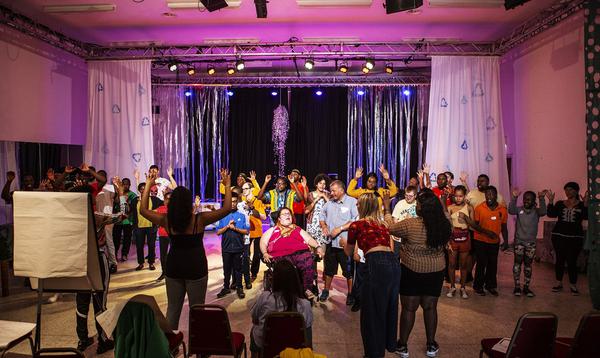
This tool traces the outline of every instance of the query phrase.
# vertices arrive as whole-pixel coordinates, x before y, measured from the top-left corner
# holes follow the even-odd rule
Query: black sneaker
[[[160,281],[164,280],[166,276],[164,272],[162,272],[160,276],[156,279],[156,281]]]
[[[155,270],[156,269],[154,265],[155,264],[149,264],[149,270]]]
[[[577,288],[575,287],[570,287],[571,294],[574,296],[579,296],[580,293],[579,292]]]
[[[238,298],[243,299],[245,298],[245,294],[242,288],[237,288],[237,294]]]
[[[513,295],[516,296],[521,296],[521,288],[519,287],[515,287],[513,291]]]
[[[349,295],[348,297],[347,295],[346,304],[347,306],[351,306],[354,305],[355,301],[354,297]]]
[[[89,337],[85,340],[79,340],[77,347],[77,350],[84,352],[87,348],[93,344],[94,340],[92,337]]]
[[[528,297],[535,297],[535,296],[534,292],[530,290],[528,286],[524,286],[523,290],[523,294],[527,296]]]
[[[436,357],[438,352],[439,352],[439,345],[434,341],[435,342],[429,343],[427,345],[427,349],[426,353],[427,357]]]
[[[402,358],[409,358],[409,353],[408,349],[406,345],[398,345],[398,346],[394,352],[397,356],[398,355]]]
[[[493,296],[497,296],[499,295],[498,291],[494,288],[487,289],[487,291]]]
[[[234,281],[233,284],[232,282],[229,288],[232,290],[235,290],[237,287]]]
[[[144,264],[140,264],[134,269],[137,271],[139,271],[143,269],[144,268]]]
[[[356,299],[353,305],[352,304],[351,310],[352,312],[356,312],[360,310],[361,306],[360,307],[360,302],[357,300]]]
[[[560,285],[557,285],[553,287],[552,288],[552,292],[559,292],[563,290],[563,288],[562,284],[558,284]]]
[[[115,274],[117,271],[117,265],[115,264],[111,264],[113,265],[110,265],[109,271],[111,274]]]
[[[248,282],[245,284],[245,288],[249,290],[250,289],[252,289],[252,284]]]
[[[217,295],[217,298],[221,298],[226,296],[227,295],[231,293],[231,290],[227,288],[223,288]]]
[[[485,296],[486,294],[483,289],[474,289],[474,291],[477,295],[481,296]]]
[[[114,349],[114,341],[112,340],[108,340],[104,341],[99,341],[99,343],[96,352],[98,354],[102,354],[110,350]]]

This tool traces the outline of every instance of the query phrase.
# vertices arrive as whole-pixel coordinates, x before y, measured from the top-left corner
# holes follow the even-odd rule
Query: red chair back
[[[224,307],[217,305],[194,305],[190,307],[189,324],[189,354],[214,355],[235,355],[235,350],[228,315]]]
[[[304,317],[299,312],[276,312],[266,315],[263,335],[264,336],[262,358],[273,358],[286,348],[302,348],[307,346],[305,331],[305,326]]]
[[[572,346],[568,357],[589,358],[600,357],[600,312],[590,312],[583,316],[580,322],[574,338]]]
[[[537,313],[527,313],[520,317],[512,337],[506,354],[506,358],[543,358],[552,357],[554,348],[554,343],[556,336],[558,317],[551,313]]]

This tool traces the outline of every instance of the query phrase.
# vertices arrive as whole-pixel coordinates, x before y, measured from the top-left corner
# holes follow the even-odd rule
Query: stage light
[[[368,58],[365,62],[364,67],[365,67],[370,70],[373,70],[375,64],[373,60],[369,59]]]
[[[385,67],[385,72],[388,74],[393,74],[393,67],[392,63],[387,63]]]
[[[186,97],[188,97],[192,96],[192,92],[191,91],[187,91],[184,93]]]
[[[231,97],[232,96],[234,95],[234,92],[232,91],[227,91],[227,95]]]
[[[242,59],[238,59],[240,60],[237,60],[235,66],[237,70],[238,71],[242,71],[245,67],[244,61]]]
[[[233,65],[234,64],[230,64],[229,66],[228,64],[227,70],[227,74],[229,75],[233,75],[235,73],[235,69]]]
[[[368,74],[370,71],[370,69],[364,65],[363,64],[362,71],[364,74]]]
[[[279,94],[275,91],[272,91],[271,94],[272,96],[276,96]]]
[[[168,63],[168,69],[172,72],[176,71],[178,67],[176,63],[172,62],[170,63]]]
[[[343,73],[347,73],[349,69],[347,64],[346,63],[342,63],[339,67],[339,71]]]
[[[358,90],[357,93],[360,97],[361,96],[365,94],[366,93],[362,90]]]
[[[423,0],[386,0],[384,5],[387,14],[390,14],[404,11],[408,11],[416,9],[423,5]]]
[[[402,90],[404,91],[402,92],[404,96],[410,96],[411,92],[409,89],[404,89],[406,90]]]
[[[312,70],[314,67],[314,61],[310,59],[308,59],[306,60],[304,65],[307,70]]]
[[[195,68],[191,67],[190,66],[187,70],[187,74],[190,76],[192,76],[196,73]]]
[[[314,93],[318,96],[320,96],[324,93],[320,90],[318,90]]]
[[[216,70],[214,66],[210,65],[209,65],[207,69],[207,71],[208,75],[212,75],[216,73]]]

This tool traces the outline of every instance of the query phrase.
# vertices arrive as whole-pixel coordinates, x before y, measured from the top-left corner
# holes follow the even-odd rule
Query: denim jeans
[[[364,279],[361,285],[360,303],[361,301],[360,325],[365,357],[384,357],[386,349],[391,352],[395,351],[397,344],[398,310],[400,273],[399,261],[393,252],[373,252],[366,255],[366,268],[363,272]]]

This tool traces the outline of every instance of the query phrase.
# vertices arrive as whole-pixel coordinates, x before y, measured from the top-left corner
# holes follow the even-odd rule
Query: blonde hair
[[[378,197],[373,193],[363,193],[358,199],[358,208],[359,218],[374,221],[381,222],[381,207],[379,203]]]

